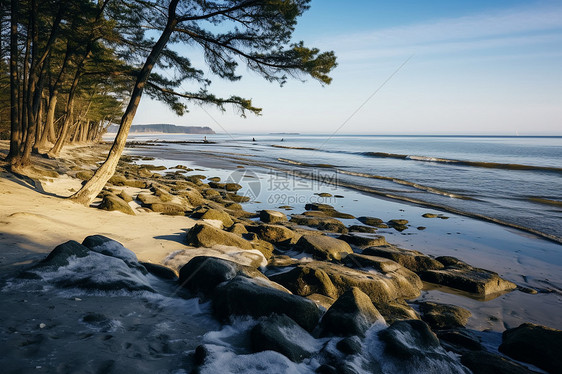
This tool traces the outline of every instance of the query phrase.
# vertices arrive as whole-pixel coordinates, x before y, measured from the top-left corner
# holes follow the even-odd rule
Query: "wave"
[[[395,183],[408,186],[422,191],[458,199],[469,200],[475,200],[477,199],[457,194],[436,188],[427,186],[401,179],[390,177],[350,171],[335,168],[336,172],[342,174],[372,179],[385,180]],[[289,164],[307,167],[336,168],[335,166],[328,164],[312,164],[283,158],[279,158],[276,160]]]
[[[476,200],[474,198],[457,194],[443,190],[432,187],[427,186],[401,179],[370,174],[347,171],[338,169],[337,172],[343,174],[373,179],[386,180],[399,184],[409,186],[419,190],[448,197],[466,200]]]
[[[370,157],[385,158],[389,158],[409,160],[425,162],[443,163],[466,166],[497,169],[516,170],[543,171],[562,173],[562,168],[545,166],[527,165],[523,164],[507,163],[486,162],[451,159],[422,156],[399,154],[380,152],[363,152],[362,155]]]
[[[278,161],[295,165],[307,167],[329,168],[334,168],[335,166],[331,164],[322,164],[324,163],[314,164],[308,163],[287,159],[281,158],[277,158]]]
[[[271,145],[271,147],[280,148],[288,149],[305,150],[318,150],[317,148],[305,147],[286,146],[278,145]]]

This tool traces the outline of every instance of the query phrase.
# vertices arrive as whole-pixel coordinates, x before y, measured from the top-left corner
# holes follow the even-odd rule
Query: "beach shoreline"
[[[111,185],[93,204],[100,205],[103,196],[127,194],[134,198],[129,204],[136,215],[81,206],[63,199],[79,188],[82,181],[75,176],[80,172],[94,168],[103,158],[107,145],[69,147],[64,154],[64,162],[53,160],[39,160],[38,167],[44,172],[36,178],[22,178],[2,170],[0,176],[0,204],[3,208],[0,216],[3,226],[0,237],[0,271],[3,281],[43,259],[56,246],[69,240],[80,242],[87,236],[98,234],[116,240],[135,253],[140,261],[167,266],[177,271],[190,260],[201,255],[232,260],[245,266],[264,265],[262,253],[267,253],[270,248],[262,243],[258,250],[217,247],[197,248],[188,244],[188,231],[202,221],[193,214],[166,215],[151,211],[139,201],[139,194],[168,195],[165,191],[158,192],[163,180],[174,181],[171,185],[191,185],[191,181],[204,180],[203,186],[224,183],[241,171],[252,171],[232,183],[239,184],[241,192],[252,187],[251,183],[258,180],[262,189],[267,185],[266,175],[236,159],[176,160],[157,159],[158,149],[141,146],[127,149],[120,171],[121,182],[135,173],[151,171],[144,179],[143,186]],[[562,330],[562,321],[558,316],[562,283],[558,265],[532,258],[532,253],[506,257],[506,248],[516,239],[532,244],[542,243],[542,239],[509,232],[482,221],[469,221],[465,218],[412,205],[407,205],[368,197],[369,204],[377,203],[378,211],[385,222],[407,218],[411,221],[401,231],[390,227],[377,229],[377,233],[385,236],[388,242],[438,258],[442,256],[456,256],[471,265],[498,272],[499,276],[515,283],[519,289],[484,298],[425,282],[418,297],[408,300],[408,307],[419,313],[419,305],[433,302],[455,305],[469,310],[472,314],[465,326],[484,340],[497,341],[502,331],[528,321]],[[207,206],[222,209],[221,204],[236,222],[249,226],[261,225],[258,214],[261,210],[275,208],[287,214],[312,214],[303,208],[306,204],[331,202],[337,211],[359,216],[368,198],[348,189],[329,190],[325,184],[316,189],[306,191],[305,199],[282,209],[279,202],[240,201],[240,208],[222,199],[220,194],[207,195],[212,188],[201,188]],[[273,259],[280,263],[287,260],[285,252],[274,250]],[[12,308],[20,307],[17,294],[8,293]],[[314,228],[290,225],[290,229],[310,233]],[[360,222],[351,218],[340,218],[349,227]],[[503,233],[497,244],[491,241],[499,232]],[[435,218],[422,218],[422,213],[433,214]],[[328,236],[337,238],[341,234],[327,232]],[[223,226],[212,219],[207,224]],[[321,200],[321,192],[332,197]],[[56,301],[62,305],[70,301],[63,299]],[[461,228],[465,232],[447,233]]]

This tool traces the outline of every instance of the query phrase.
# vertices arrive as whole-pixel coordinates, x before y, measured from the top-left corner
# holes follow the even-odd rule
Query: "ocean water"
[[[204,140],[202,135],[131,135],[129,140],[136,141],[158,140],[172,143],[159,144],[155,153],[157,157],[170,160],[196,159],[209,163],[217,159],[229,161],[257,171],[272,170],[276,173],[301,177],[329,187],[335,185],[370,195],[412,203],[520,228],[557,241],[562,241],[562,137],[478,137],[444,136],[336,136],[279,134],[273,135],[221,135],[207,135],[208,144],[193,143]],[[278,188],[278,206],[283,204],[283,196],[290,204],[288,192],[295,193],[301,183],[287,179],[283,182],[271,180],[261,186],[261,195],[268,189]],[[256,193],[253,197],[258,200],[265,198]]]

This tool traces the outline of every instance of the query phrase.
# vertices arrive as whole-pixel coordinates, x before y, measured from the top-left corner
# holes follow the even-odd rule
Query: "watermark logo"
[[[244,196],[250,198],[251,201],[257,199],[260,194],[261,190],[261,182],[259,176],[250,169],[244,168],[239,168],[234,171],[227,177],[226,182],[229,183],[237,183],[243,187],[238,191],[238,195]]]

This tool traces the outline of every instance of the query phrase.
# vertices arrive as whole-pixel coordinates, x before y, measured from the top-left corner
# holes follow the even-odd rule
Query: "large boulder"
[[[353,252],[349,244],[341,240],[326,236],[304,235],[298,241],[295,246],[295,249],[300,250],[306,253],[312,254],[314,258],[322,260],[339,260],[346,255]]]
[[[128,203],[124,200],[115,195],[111,194],[106,194],[98,208],[109,211],[118,211],[127,214],[131,215],[135,215],[134,211]]]
[[[268,316],[275,313],[287,315],[303,328],[308,331],[312,331],[318,323],[320,316],[320,312],[315,303],[305,298],[285,292],[275,288],[268,287],[261,285],[250,279],[242,276],[237,276],[227,283],[219,285],[215,290],[212,298],[213,302],[213,310],[218,319],[225,320],[234,315],[248,315],[254,317]]]
[[[177,192],[179,196],[183,196],[188,202],[191,206],[197,207],[203,204],[204,203],[204,199],[200,192],[193,188],[186,188],[185,190]]]
[[[418,320],[408,320],[395,322],[388,328],[378,332],[379,339],[385,343],[384,352],[388,360],[391,360],[395,366],[393,372],[405,372],[452,373],[470,373],[470,371],[453,358],[447,354],[445,350],[441,347],[437,336],[433,333],[425,322]]]
[[[345,241],[350,244],[358,247],[362,247],[381,246],[387,244],[385,237],[381,235],[377,235],[367,236],[351,234],[345,234],[338,237],[338,239]]]
[[[345,225],[340,221],[334,218],[328,217],[314,217],[302,215],[292,215],[290,221],[291,222],[299,225],[312,227],[324,231],[340,233],[347,233],[348,231]]]
[[[248,226],[247,229],[257,234],[259,238],[268,242],[278,245],[287,245],[291,243],[295,236],[295,233],[290,229],[284,226],[278,225],[263,224],[255,226]]]
[[[287,217],[284,213],[272,210],[262,210],[260,213],[260,220],[265,223],[275,223],[284,222],[288,221]]]
[[[260,352],[268,350],[279,352],[294,362],[300,362],[304,359],[309,357],[313,354],[316,343],[314,338],[305,330],[290,318],[285,315],[275,314],[261,321],[252,329],[251,334],[252,348],[254,352]]]
[[[192,259],[179,270],[179,282],[181,286],[188,289],[194,293],[201,293],[208,296],[219,284],[230,280],[238,275],[242,275],[250,277],[259,277],[266,278],[257,269],[247,266],[241,265],[235,262],[214,257],[202,256],[197,256]]]
[[[370,298],[357,287],[353,287],[340,296],[324,315],[320,324],[321,330],[321,334],[325,336],[331,335],[342,336],[364,336],[365,332],[376,322],[385,323],[384,319],[374,306]]]
[[[372,268],[378,271],[385,273],[394,271],[398,269],[403,268],[403,266],[396,262],[387,258],[375,256],[371,256],[362,254],[353,253],[346,256],[343,262],[346,266],[353,268]]]
[[[478,336],[471,330],[463,328],[454,328],[456,329],[442,330],[437,330],[436,333],[442,345],[446,350],[461,354],[474,351],[479,351],[483,349],[483,347]]]
[[[502,343],[498,350],[516,360],[530,363],[538,367],[551,373],[562,373],[562,355],[559,353],[562,346],[562,331],[539,325],[528,323],[524,323],[518,327],[504,331],[502,338]]]
[[[483,351],[476,351],[474,352],[468,352],[462,355],[461,359],[461,363],[468,368],[474,373],[483,374],[530,374],[537,373],[523,366],[504,357]]]
[[[162,203],[153,203],[148,207],[153,211],[165,215],[180,216],[184,216],[186,213],[186,207],[176,203],[170,202],[164,202]]]
[[[355,218],[353,215],[337,211],[333,206],[327,204],[317,203],[310,203],[305,205],[305,209],[308,211],[318,211],[322,212],[325,216],[338,218],[345,219],[351,219]]]
[[[411,272],[403,273],[404,268],[386,273],[371,271],[362,271],[323,261],[313,261],[305,264],[300,264],[292,269],[269,277],[272,280],[288,288],[291,292],[303,296],[308,296],[312,294],[321,294],[333,298],[337,298],[352,287],[357,287],[366,294],[375,303],[383,303],[399,299],[410,299],[420,296],[421,283],[413,282],[409,276]]]
[[[387,227],[382,219],[374,217],[364,216],[356,218],[360,221],[360,222],[366,225],[373,227]]]
[[[138,262],[138,258],[134,252],[126,248],[119,242],[105,236],[101,235],[92,235],[87,237],[83,240],[82,245],[93,251],[109,256],[119,258],[125,261],[132,262]]]
[[[225,227],[229,227],[233,225],[234,223],[230,215],[226,212],[215,209],[209,209],[199,217],[201,218],[199,219],[208,220],[218,220],[222,222]]]
[[[438,269],[443,269],[443,264],[436,260],[417,251],[403,249],[389,245],[385,246],[375,247],[371,247],[364,249],[362,253],[366,255],[384,257],[392,260],[412,271],[418,273],[425,270]]]
[[[27,278],[40,279],[64,288],[74,288],[98,291],[154,291],[146,275],[148,273],[144,267],[118,247],[119,243],[112,241],[99,245],[93,245],[94,242],[99,243],[98,238],[94,238],[89,242],[95,250],[89,248],[74,241],[70,241],[57,246],[44,260],[25,272],[23,276]]]
[[[252,244],[248,241],[235,234],[218,229],[206,224],[200,224],[196,224],[188,231],[186,240],[187,244],[197,247],[212,247],[216,245],[221,245],[237,247],[243,249],[253,249]]]
[[[516,289],[517,286],[513,283],[502,278],[497,273],[482,269],[473,267],[459,260],[452,258],[452,260],[446,264],[445,268],[436,270],[426,270],[419,273],[420,277],[425,281],[446,286],[478,295],[485,298],[493,297],[506,292]]]
[[[471,312],[461,307],[453,305],[437,303],[427,301],[429,302],[422,302],[419,304],[422,320],[426,322],[433,330],[446,329],[450,329],[465,326],[471,314]]]

